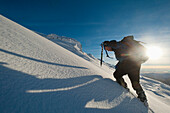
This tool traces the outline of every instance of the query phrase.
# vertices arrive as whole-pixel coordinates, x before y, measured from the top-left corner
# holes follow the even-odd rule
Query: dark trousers
[[[141,87],[139,79],[140,79],[140,73],[141,63],[138,63],[134,61],[129,60],[125,60],[121,62],[118,62],[117,66],[116,64],[116,71],[114,72],[114,76],[117,82],[121,85],[126,88],[127,86],[127,85],[123,78],[122,79],[123,75],[129,74],[128,75],[128,76],[132,84],[133,89],[136,90],[137,93],[141,91],[143,91],[142,87]]]

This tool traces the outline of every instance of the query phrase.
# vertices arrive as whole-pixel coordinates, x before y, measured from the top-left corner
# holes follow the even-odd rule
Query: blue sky
[[[164,57],[162,57],[162,60],[149,62],[149,64],[170,64],[169,55],[166,51],[168,51],[170,43],[170,0],[0,0],[0,13],[10,19],[32,30],[43,33],[48,34],[52,33],[63,36],[74,38],[82,43],[83,49],[86,53],[92,53],[96,57],[100,58],[100,43],[106,40],[113,40],[111,39],[121,40],[124,36],[129,35],[134,35],[137,39],[145,42],[149,45],[157,45],[162,47],[165,51]],[[110,52],[111,56],[114,54]],[[104,58],[108,61],[110,60]]]

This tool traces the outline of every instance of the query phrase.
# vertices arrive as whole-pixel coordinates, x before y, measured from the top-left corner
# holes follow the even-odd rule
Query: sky
[[[145,42],[145,46],[155,45],[161,47],[164,53],[162,57],[158,60],[151,60],[145,63],[149,65],[153,64],[166,65],[170,65],[170,59],[169,61],[170,54],[168,51],[170,47],[170,0],[0,0],[0,13],[4,16],[34,31],[46,34],[56,34],[61,36],[65,36],[73,38],[81,42],[84,52],[93,54],[95,57],[100,58],[100,53],[101,49],[100,45],[103,41],[108,40],[121,40],[125,36],[130,35],[134,35],[135,39]],[[108,62],[114,63],[115,61],[104,58]],[[109,52],[110,56],[114,54]]]

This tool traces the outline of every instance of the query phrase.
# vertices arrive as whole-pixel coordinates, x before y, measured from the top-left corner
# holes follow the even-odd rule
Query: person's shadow
[[[134,113],[139,112],[148,112],[147,108],[141,105],[139,106],[140,102],[136,99],[130,97],[126,91],[115,82],[110,79],[105,79],[98,75],[85,76],[73,78],[61,79],[54,79],[50,78],[46,79],[40,79],[28,74],[15,70],[11,69],[7,67],[8,64],[4,62],[0,62],[0,113],[97,113],[95,112],[103,113],[107,112],[114,113],[118,113],[129,112]]]

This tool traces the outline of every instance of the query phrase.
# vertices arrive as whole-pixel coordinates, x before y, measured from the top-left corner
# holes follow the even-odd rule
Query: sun
[[[149,58],[153,60],[157,60],[157,59],[161,58],[161,57],[163,53],[161,48],[157,46],[151,46],[147,48],[147,56],[149,56]]]

